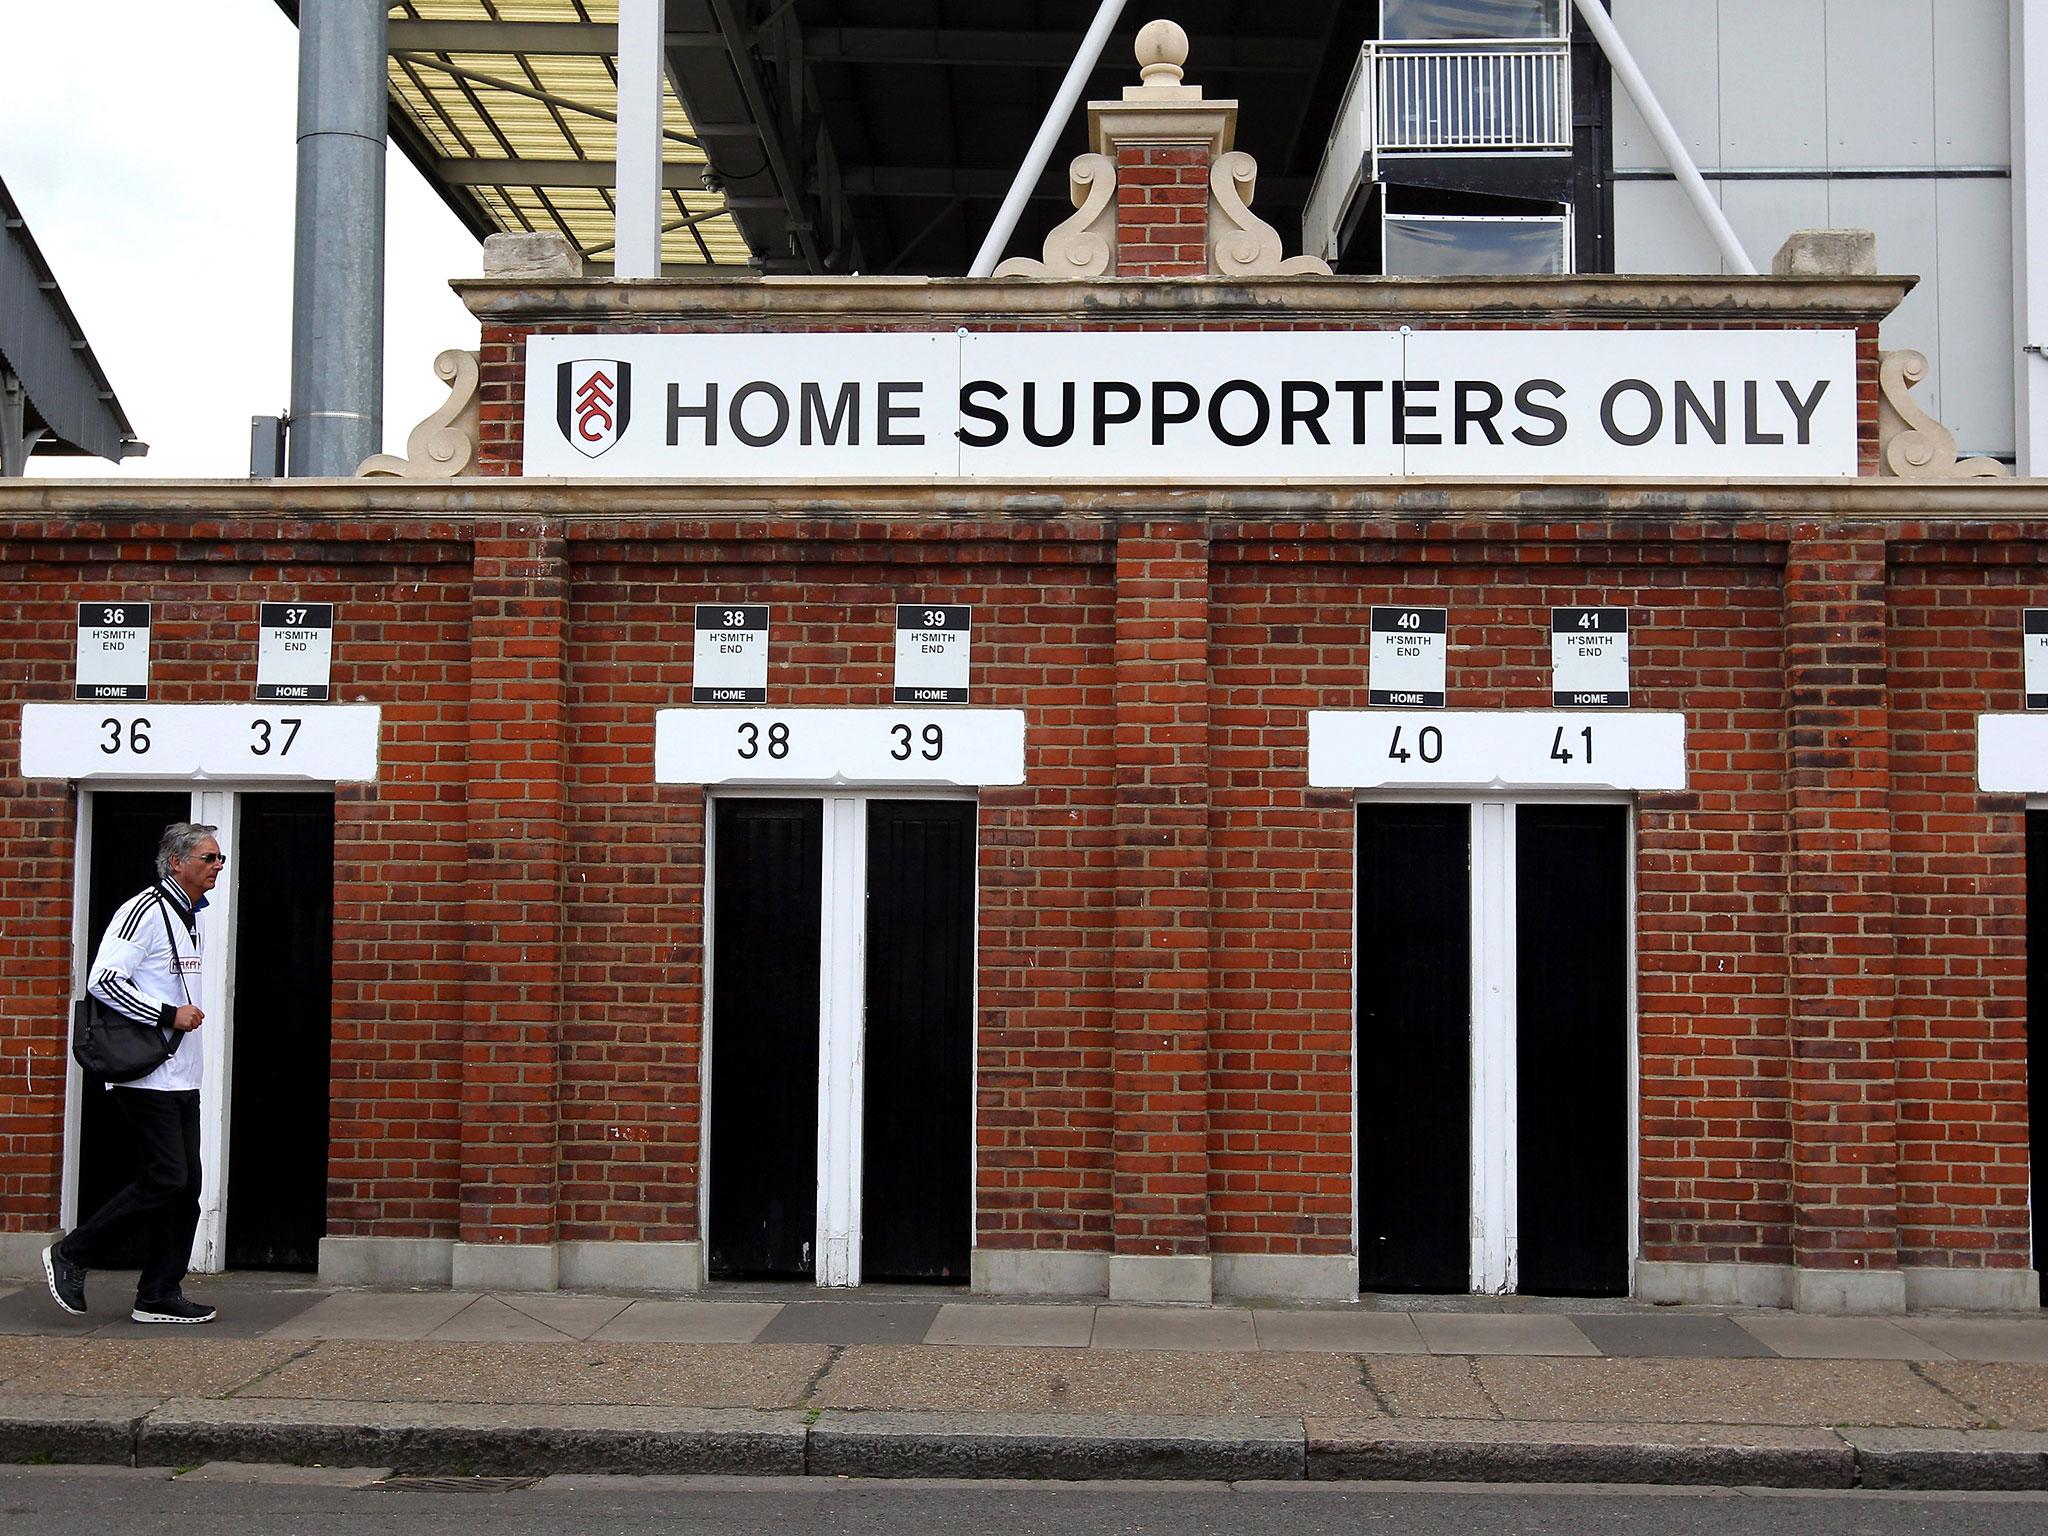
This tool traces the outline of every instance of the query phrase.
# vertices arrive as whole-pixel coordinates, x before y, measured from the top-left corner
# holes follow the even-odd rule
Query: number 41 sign
[[[1308,776],[1311,786],[1345,788],[1682,790],[1686,782],[1684,717],[1677,713],[1604,714],[1555,711],[1442,712],[1312,711],[1309,716]]]

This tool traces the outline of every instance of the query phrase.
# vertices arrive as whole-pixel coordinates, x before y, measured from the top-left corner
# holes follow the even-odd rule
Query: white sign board
[[[695,606],[692,698],[695,703],[761,703],[766,702],[770,611],[767,605],[713,604]]]
[[[24,704],[21,718],[22,777],[52,779],[171,779],[300,780],[318,782],[374,781],[377,775],[380,708],[371,704],[300,708],[290,705]]]
[[[897,606],[894,700],[897,704],[966,704],[970,697],[971,608],[961,605],[909,604]]]
[[[332,603],[259,603],[259,654],[255,697],[258,702],[323,702],[329,699],[334,609]]]
[[[150,603],[115,601],[78,604],[74,698],[82,700],[142,700],[148,697],[151,626]]]
[[[1024,713],[1018,710],[827,709],[676,709],[656,712],[654,778],[660,784],[904,784],[972,786],[1024,783]]]
[[[1559,708],[1625,708],[1630,702],[1628,611],[1620,607],[1554,608],[1552,610],[1553,705]]]
[[[1987,714],[1978,716],[1978,781],[1981,791],[1996,793],[2048,794],[2048,714]]]
[[[1857,471],[1856,348],[1853,330],[1402,330],[785,333],[781,334],[533,334],[526,339],[523,474],[533,476],[794,480],[1243,482],[1400,476],[1625,477],[1853,476]]]
[[[2029,710],[2048,710],[2048,608],[2023,610],[2024,683],[2025,707]]]
[[[1441,708],[1447,700],[1447,608],[1374,606],[1370,614],[1369,680],[1368,699],[1372,705]]]
[[[1636,713],[1472,711],[1446,712],[1310,711],[1308,775],[1312,787],[1371,789],[1421,788],[1471,790],[1529,789],[1678,790],[1686,785],[1684,715],[1677,713]]]

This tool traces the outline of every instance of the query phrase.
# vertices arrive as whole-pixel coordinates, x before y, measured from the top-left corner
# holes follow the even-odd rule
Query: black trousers
[[[162,1091],[115,1086],[110,1091],[128,1120],[138,1148],[137,1177],[64,1238],[61,1249],[67,1258],[88,1268],[95,1267],[108,1236],[132,1220],[143,1223],[144,1259],[137,1290],[138,1303],[163,1301],[179,1294],[188,1266],[200,1211],[201,1170],[198,1090]]]

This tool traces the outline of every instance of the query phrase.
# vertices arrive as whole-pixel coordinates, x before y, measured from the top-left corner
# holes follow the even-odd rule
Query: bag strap
[[[167,908],[168,904],[160,885],[153,888],[168,941],[171,948],[172,968],[178,977],[181,990],[185,997],[187,1006],[192,1006],[189,989],[186,983],[177,942],[174,935]],[[182,1041],[184,1032],[173,1029],[168,1043],[173,1055]]]

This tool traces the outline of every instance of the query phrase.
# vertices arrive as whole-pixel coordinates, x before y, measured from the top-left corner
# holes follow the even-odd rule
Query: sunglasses
[[[227,861],[225,855],[217,852],[211,853],[200,853],[193,856],[207,865],[223,864]]]

